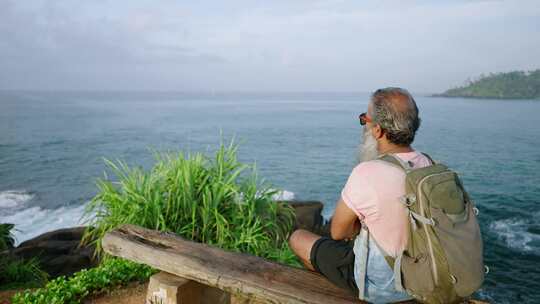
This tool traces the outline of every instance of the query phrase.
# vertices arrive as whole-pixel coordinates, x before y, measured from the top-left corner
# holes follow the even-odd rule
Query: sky
[[[385,86],[400,86],[415,92],[439,92],[462,84],[484,73],[540,69],[540,0],[500,1],[364,1],[312,0],[280,1],[144,1],[136,0],[48,1],[28,0],[22,1],[0,0],[0,90],[117,90],[315,92],[357,91],[366,93]]]

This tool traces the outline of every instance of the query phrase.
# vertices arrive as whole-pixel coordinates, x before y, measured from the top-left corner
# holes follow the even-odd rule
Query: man
[[[431,164],[430,160],[423,154],[414,150],[411,146],[420,123],[417,106],[413,98],[406,90],[398,88],[384,88],[373,93],[366,113],[360,115],[360,124],[364,126],[363,133],[363,141],[359,155],[360,162],[352,171],[343,189],[332,218],[330,230],[331,238],[323,237],[302,229],[294,231],[289,240],[291,248],[308,269],[319,272],[335,284],[351,291],[368,301],[378,303],[396,302],[411,299],[407,293],[396,291],[394,287],[394,273],[384,258],[385,254],[395,257],[406,247],[407,237],[407,213],[404,205],[399,202],[398,198],[405,194],[405,173],[400,169],[386,162],[376,159],[378,155],[393,154],[415,168],[425,167]],[[360,243],[358,234],[362,224],[370,231],[366,276],[361,278],[359,265]],[[366,286],[361,293],[357,286]],[[352,246],[349,240],[356,238],[355,242]]]

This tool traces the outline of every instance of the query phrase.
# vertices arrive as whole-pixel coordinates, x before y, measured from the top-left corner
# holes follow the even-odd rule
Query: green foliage
[[[39,268],[39,262],[35,259],[23,260],[8,255],[0,257],[0,289],[5,290],[15,288],[33,287],[42,286],[47,280],[48,274],[43,271]]]
[[[11,255],[7,250],[12,249],[15,241],[11,231],[15,226],[12,224],[0,224],[0,290],[15,288],[40,286],[46,282],[48,275],[39,268],[39,264],[36,259],[24,260]]]
[[[69,278],[62,276],[48,282],[45,287],[32,291],[28,290],[24,292],[16,294],[12,299],[12,304],[52,304],[75,303],[80,303],[81,299],[89,295],[99,293],[124,283],[137,280],[144,281],[150,277],[155,271],[148,266],[139,264],[125,260],[111,258],[106,260],[97,267],[89,270],[81,270]]]
[[[292,228],[294,217],[293,209],[288,205],[273,201],[271,196],[278,192],[261,184],[257,177],[255,167],[246,165],[239,162],[236,155],[238,146],[232,142],[226,147],[221,143],[213,159],[199,153],[185,156],[183,152],[157,155],[157,161],[151,170],[146,171],[137,167],[130,167],[122,161],[106,161],[119,181],[113,182],[106,178],[98,181],[99,192],[90,204],[87,213],[89,215],[91,228],[86,231],[83,241],[87,243],[92,242],[96,244],[98,254],[102,253],[101,240],[105,233],[123,224],[133,224],[156,230],[173,232],[185,238],[214,245],[229,250],[244,252],[294,265],[300,265],[288,247],[286,240]]]
[[[486,76],[482,75],[479,79],[473,81],[469,81],[466,85],[448,90],[439,96],[456,97],[494,98],[511,99],[540,99],[540,69],[528,72],[518,71],[503,73],[490,74]]]
[[[15,241],[14,237],[11,232],[14,226],[13,224],[0,224],[0,251],[1,251],[13,248]]]

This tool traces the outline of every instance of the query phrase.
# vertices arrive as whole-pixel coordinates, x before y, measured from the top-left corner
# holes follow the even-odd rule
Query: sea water
[[[239,157],[242,162],[255,163],[260,176],[277,189],[282,189],[284,198],[324,201],[324,216],[330,216],[344,184],[356,162],[356,156],[361,137],[358,114],[366,111],[369,94],[207,94],[120,92],[109,93],[89,92],[24,92],[0,91],[0,222],[16,223],[15,235],[18,243],[47,231],[83,224],[80,220],[85,205],[96,193],[95,181],[105,170],[103,158],[124,160],[131,164],[149,168],[153,162],[152,151],[177,150],[212,153],[223,138],[226,143],[234,136],[240,143]],[[488,100],[433,98],[416,95],[422,123],[413,147],[429,154],[457,171],[480,210],[479,218],[485,245],[485,262],[491,269],[478,296],[496,303],[540,302],[540,101],[520,100]]]

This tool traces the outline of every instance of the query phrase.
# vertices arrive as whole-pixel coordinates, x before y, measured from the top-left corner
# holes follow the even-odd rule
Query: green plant
[[[106,233],[122,224],[133,224],[152,229],[177,233],[181,236],[196,241],[215,245],[224,249],[249,253],[296,266],[300,265],[288,247],[286,240],[292,228],[294,217],[293,209],[288,205],[273,201],[272,196],[278,192],[259,181],[255,167],[240,163],[237,159],[238,146],[233,141],[226,147],[222,142],[213,159],[199,153],[185,155],[181,153],[156,154],[156,163],[151,170],[146,171],[138,167],[130,167],[123,161],[105,161],[118,179],[115,183],[107,178],[98,180],[98,193],[89,205],[87,211],[90,227],[84,235],[83,242],[96,244],[97,254],[102,254],[101,239]]]
[[[15,240],[11,232],[14,227],[14,224],[0,224],[0,290],[13,288],[28,287],[33,287],[40,286],[46,282],[48,275],[39,268],[39,262],[35,259],[29,259],[27,260],[16,257],[10,254],[8,250],[12,248],[15,242]]]
[[[13,234],[11,232],[14,226],[13,224],[3,223],[4,224],[0,224],[0,251],[1,251],[13,248],[15,241]]]
[[[39,262],[35,259],[24,260],[11,256],[7,255],[0,258],[0,289],[4,290],[6,289],[26,287],[35,287],[42,286],[46,281],[47,283],[48,274],[43,271],[39,267]]]
[[[34,291],[29,290],[16,294],[12,299],[12,304],[50,304],[79,303],[85,297],[89,295],[99,293],[108,290],[113,287],[135,280],[143,281],[149,278],[155,271],[150,267],[121,259],[111,258],[102,262],[98,267],[88,270],[84,269],[67,278],[62,276],[48,282],[45,286]]]

